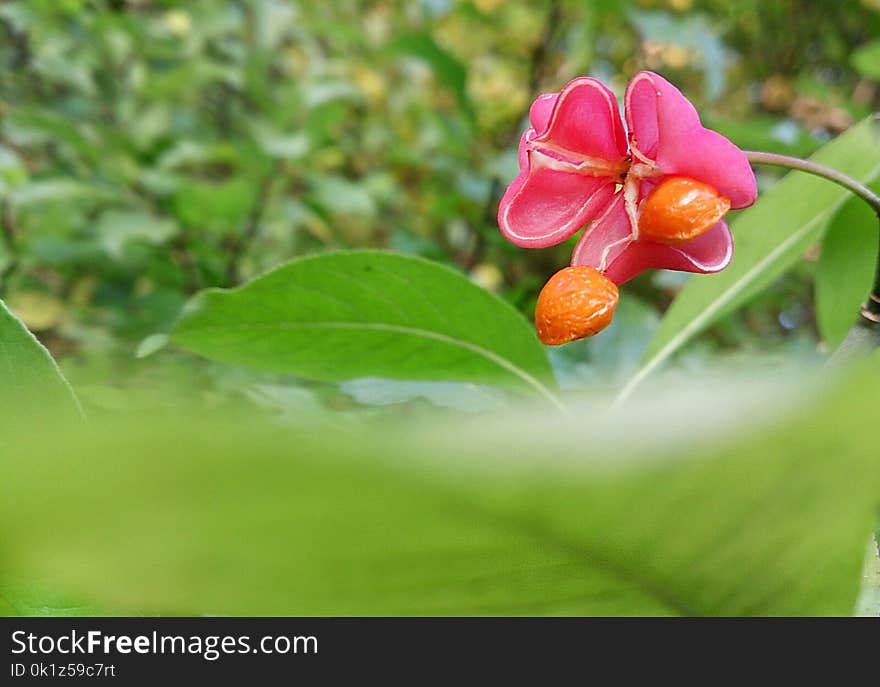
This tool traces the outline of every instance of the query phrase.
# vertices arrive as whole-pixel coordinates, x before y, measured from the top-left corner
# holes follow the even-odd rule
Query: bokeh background
[[[876,0],[614,0],[531,2],[512,0],[451,0],[295,2],[288,0],[30,0],[0,2],[0,295],[49,348],[88,402],[112,404],[108,386],[144,388],[144,379],[190,376],[212,389],[236,372],[173,353],[138,360],[134,351],[150,352],[150,335],[167,330],[190,295],[207,286],[232,286],[296,255],[349,247],[381,247],[424,256],[456,266],[530,315],[539,286],[567,260],[568,247],[526,251],[505,243],[494,224],[497,200],[516,170],[515,148],[531,99],[581,74],[596,75],[621,93],[630,75],[644,67],[663,73],[694,101],[706,122],[744,147],[804,156],[880,106],[880,2]],[[707,357],[794,357],[821,354],[813,307],[814,252],[758,299],[705,334],[680,363],[699,367]],[[657,271],[629,284],[613,328],[586,346],[583,342],[552,352],[558,373],[569,388],[616,383],[631,373],[661,314],[688,276]],[[773,183],[772,173],[760,171],[762,187]]]

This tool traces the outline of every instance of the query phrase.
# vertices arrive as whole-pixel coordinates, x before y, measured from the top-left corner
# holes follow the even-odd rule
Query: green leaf
[[[75,603],[70,603],[69,599],[60,596],[44,589],[37,589],[27,584],[0,584],[0,617],[30,616],[58,617],[95,615],[94,609]]]
[[[860,47],[852,53],[851,60],[852,64],[861,75],[868,78],[876,80],[880,80],[880,40],[874,40]]]
[[[169,338],[167,334],[159,333],[150,335],[140,341],[135,351],[135,357],[139,359],[145,358],[152,355],[163,348],[168,344]]]
[[[16,608],[0,594],[0,617],[11,617],[18,616],[19,614]]]
[[[315,201],[327,211],[337,214],[350,214],[371,217],[377,214],[376,204],[369,191],[363,183],[358,183],[348,180],[343,177],[331,175],[324,175],[314,179],[313,183],[314,189],[313,193]]]
[[[0,300],[0,408],[0,422],[8,421],[12,415],[38,408],[50,408],[64,415],[79,416],[81,411],[73,391],[49,353],[4,304]]]
[[[836,348],[844,339],[859,316],[859,308],[870,293],[876,269],[878,237],[878,217],[861,198],[853,198],[843,206],[830,223],[822,244],[822,250],[816,274],[816,306],[818,325],[823,339],[830,348]]]
[[[34,206],[49,203],[71,202],[80,200],[95,201],[106,200],[113,197],[110,191],[96,186],[70,179],[59,178],[51,179],[32,180],[16,188],[12,194],[12,201],[17,207]]]
[[[339,381],[368,376],[401,379],[487,383],[555,398],[546,385],[553,376],[544,349],[530,327],[512,307],[449,268],[419,258],[375,251],[352,251],[296,259],[234,290],[205,290],[187,306],[171,337],[186,349],[215,360],[326,381]]]
[[[481,412],[502,407],[505,399],[496,388],[467,383],[394,380],[371,377],[365,377],[345,382],[340,385],[340,390],[361,404],[382,406],[409,402],[422,399],[441,407],[453,408],[460,411]]]
[[[175,214],[183,225],[196,229],[205,229],[222,233],[234,230],[247,216],[255,203],[256,191],[254,182],[242,177],[234,177],[220,182],[212,182],[197,180],[189,180],[179,185],[174,197]]]
[[[794,383],[774,387],[716,383],[709,392],[680,387],[624,413],[604,416],[585,404],[572,419],[528,407],[471,421],[440,416],[426,424],[317,432],[309,424],[282,431],[245,412],[216,417],[184,413],[176,420],[124,416],[73,431],[33,432],[0,462],[0,483],[17,485],[0,502],[0,574],[113,613],[292,615],[433,614],[531,614],[842,615],[854,612],[866,548],[880,494],[880,466],[870,449],[880,391],[877,365],[863,364],[843,380],[828,380],[820,387]]]
[[[176,223],[172,220],[158,217],[145,212],[131,211],[107,210],[101,216],[98,222],[97,229],[99,242],[108,255],[116,259],[121,259],[125,252],[125,248],[131,243],[141,242],[156,245],[161,245],[174,236],[178,230]]]
[[[848,191],[824,179],[793,171],[760,197],[757,203],[737,216],[732,225],[736,248],[732,264],[718,275],[700,275],[692,278],[667,311],[643,358],[642,367],[623,390],[621,397],[625,397],[646,377],[701,332],[746,303],[798,261],[809,246],[820,239],[828,220],[852,194]],[[868,118],[819,150],[811,159],[844,172],[864,182],[870,181],[880,174],[880,141],[873,118]]]

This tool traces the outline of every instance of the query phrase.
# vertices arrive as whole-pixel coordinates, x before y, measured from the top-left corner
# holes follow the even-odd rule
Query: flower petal
[[[560,94],[558,93],[546,93],[539,96],[532,104],[529,113],[529,119],[532,126],[537,133],[541,134],[545,133],[553,110]]]
[[[542,248],[557,244],[568,238],[606,207],[614,192],[614,181],[608,178],[587,176],[549,167],[532,168],[523,171],[511,184],[500,201],[498,217],[499,226],[505,237],[513,243],[523,247]]]
[[[542,94],[532,105],[529,116],[533,127],[524,132],[519,145],[520,173],[507,189],[499,206],[498,221],[502,232],[511,242],[524,247],[545,247],[562,242],[606,208],[614,193],[615,186],[626,167],[627,143],[614,94],[594,78],[584,77],[572,81],[558,93]]]
[[[591,266],[603,273],[626,248],[632,239],[632,231],[630,221],[625,210],[623,194],[618,193],[602,215],[586,228],[572,252],[571,266]]]
[[[531,128],[524,131],[521,137],[518,148],[518,161],[520,170],[527,170],[529,166],[528,158],[529,146],[530,142],[535,138],[535,130]]]
[[[713,273],[724,269],[731,261],[733,254],[733,239],[725,222],[721,221],[703,235],[684,243],[673,246],[639,240],[631,242],[613,261],[609,263],[605,272],[606,276],[617,284],[621,284],[648,269],[665,269],[701,273]]]
[[[629,83],[625,97],[626,119],[630,134],[630,144],[643,156],[654,161],[664,174],[690,177],[711,185],[730,199],[732,208],[746,207],[755,201],[757,193],[755,176],[744,153],[730,141],[716,132],[704,128],[694,107],[677,88],[658,75],[645,71],[637,74]]]
[[[543,143],[581,156],[616,162],[627,156],[627,142],[616,99],[613,93],[599,81],[590,77],[581,77],[571,81],[561,90],[556,99],[545,131],[541,131],[546,109],[552,98],[544,96],[535,101],[530,112],[533,125],[539,134],[534,141],[537,148]]]

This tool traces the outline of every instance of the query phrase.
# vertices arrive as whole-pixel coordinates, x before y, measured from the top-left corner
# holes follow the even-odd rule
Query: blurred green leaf
[[[169,341],[168,334],[153,334],[143,339],[138,345],[135,352],[135,357],[139,358],[145,358],[152,355],[166,346]]]
[[[107,210],[98,221],[97,230],[100,243],[109,256],[118,259],[123,257],[125,249],[130,243],[141,242],[156,245],[161,245],[176,234],[178,229],[174,221],[157,217],[146,212]]]
[[[27,177],[27,171],[22,161],[13,149],[0,145],[0,197],[5,196],[11,189],[25,181]]]
[[[204,291],[189,304],[171,336],[182,347],[216,360],[322,380],[337,381],[367,376],[438,381],[463,381],[495,384],[554,397],[545,384],[553,377],[545,353],[528,324],[512,307],[449,268],[415,257],[371,251],[354,251],[321,255],[295,260],[237,289]]]
[[[0,300],[0,399],[3,403],[3,411],[0,415],[0,421],[5,423],[20,412],[27,412],[39,408],[50,408],[64,414],[79,416],[79,405],[74,393],[49,353],[16,317],[10,311]]]
[[[0,617],[11,617],[15,616],[20,615],[17,608],[10,602],[6,600],[4,596],[0,595]]]
[[[640,370],[629,382],[623,393],[628,394],[638,383],[697,335],[759,293],[800,259],[806,249],[820,238],[828,220],[851,196],[850,192],[826,180],[798,172],[792,172],[759,198],[758,202],[735,218],[732,225],[736,248],[732,264],[721,274],[695,276],[688,283],[666,313],[657,332],[650,342]],[[880,140],[874,118],[869,118],[820,149],[811,159],[844,172],[864,182],[872,181],[880,172]]]
[[[300,159],[309,151],[310,142],[306,133],[301,131],[291,133],[279,131],[262,122],[253,126],[255,138],[265,154],[274,158],[285,159]]]
[[[316,202],[329,212],[335,213],[371,216],[376,215],[376,205],[368,190],[363,183],[356,183],[341,177],[328,175],[317,177],[314,181],[313,195]]]
[[[880,466],[870,448],[879,389],[877,366],[862,365],[844,380],[772,389],[717,382],[707,389],[680,388],[611,416],[584,404],[571,419],[530,407],[472,421],[442,416],[418,425],[316,433],[307,425],[280,431],[245,413],[209,418],[184,413],[177,421],[137,418],[28,438],[0,463],[0,482],[17,485],[0,503],[2,578],[31,580],[35,588],[53,588],[112,613],[293,615],[432,614],[845,615],[855,610],[866,544],[880,497]],[[64,442],[64,460],[58,460],[57,442]]]
[[[823,339],[830,348],[836,348],[843,340],[859,316],[859,309],[871,291],[877,263],[878,228],[878,217],[861,198],[852,198],[840,210],[830,222],[824,238],[816,275],[816,312],[819,329]]]
[[[217,182],[189,180],[180,184],[176,191],[174,199],[175,212],[182,224],[195,229],[204,229],[224,233],[234,230],[245,218],[252,209],[257,194],[256,183],[240,177],[234,177],[229,179]]]
[[[876,80],[880,80],[880,40],[874,40],[860,47],[851,54],[851,63],[862,76]]]
[[[340,390],[362,404],[380,406],[404,403],[422,399],[437,406],[469,412],[480,412],[496,409],[503,406],[505,400],[501,392],[495,388],[471,383],[396,380],[373,377],[364,377],[340,383]]]
[[[59,178],[49,179],[31,180],[18,187],[12,192],[11,197],[14,204],[20,207],[38,205],[45,203],[57,203],[76,200],[107,200],[113,197],[112,191],[71,179]]]
[[[33,616],[51,617],[80,616],[94,614],[95,610],[81,604],[71,603],[69,599],[45,589],[38,589],[28,584],[0,584],[0,617]]]
[[[281,0],[259,0],[251,4],[255,19],[255,34],[256,42],[262,50],[274,50],[289,31],[296,25],[297,11],[296,6]]]
[[[95,132],[80,122],[73,122],[62,114],[45,107],[23,107],[17,110],[7,126],[10,137],[17,142],[28,143],[52,141],[53,143],[68,146],[74,153],[87,159],[94,159],[98,149]]]

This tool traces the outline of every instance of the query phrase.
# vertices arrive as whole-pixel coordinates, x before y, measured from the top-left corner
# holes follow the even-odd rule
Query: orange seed
[[[720,195],[714,187],[699,181],[684,177],[668,177],[650,192],[642,205],[638,223],[640,235],[645,239],[666,244],[676,244],[698,237],[717,223],[730,208],[730,201],[727,197]]]
[[[595,269],[587,266],[569,266],[554,274],[543,288],[538,298],[535,315],[538,338],[546,345],[559,345],[594,335],[610,324],[619,298],[617,285]]]

